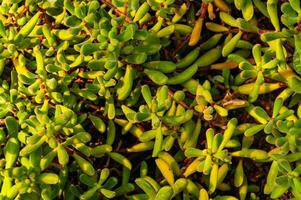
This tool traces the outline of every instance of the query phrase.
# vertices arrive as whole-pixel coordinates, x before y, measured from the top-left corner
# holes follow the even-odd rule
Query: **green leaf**
[[[39,175],[38,179],[41,183],[48,184],[57,184],[59,181],[59,176],[57,174],[51,173],[41,173],[43,174]]]
[[[292,170],[290,164],[287,160],[281,159],[277,161],[278,167],[279,170],[284,172],[285,173],[291,172]]]
[[[101,118],[90,114],[89,117],[89,118],[93,124],[96,129],[101,133],[104,133],[106,130],[106,125],[102,119]]]
[[[90,176],[93,176],[95,174],[95,170],[92,164],[91,163],[80,156],[76,154],[73,154],[73,156],[79,166],[84,173]]]
[[[173,195],[173,191],[172,187],[168,186],[163,186],[158,192],[155,198],[155,200],[171,200]]]
[[[277,185],[277,186],[273,188],[271,195],[272,200],[273,199],[277,199],[282,196],[285,192],[287,192],[289,188],[289,184],[285,185]]]
[[[80,182],[81,182],[88,186],[93,187],[95,185],[96,181],[94,177],[91,177],[85,174],[81,174],[79,177]]]
[[[9,134],[13,137],[16,137],[18,132],[19,126],[18,121],[13,117],[9,116],[5,118],[5,124]]]
[[[293,57],[293,67],[295,71],[299,74],[301,74],[301,54],[300,50],[296,49],[295,49]]]
[[[234,183],[235,187],[240,187],[243,183],[244,177],[243,162],[242,160],[239,160],[239,162],[235,171],[234,179]]]
[[[143,64],[147,59],[147,54],[145,53],[135,53],[137,54],[133,54],[126,57],[126,62],[130,63],[131,64]]]
[[[109,153],[109,156],[114,160],[120,164],[121,164],[126,167],[130,170],[132,169],[132,165],[130,161],[127,158],[120,154],[118,153],[113,152]]]
[[[102,188],[101,187],[100,191],[104,196],[110,199],[115,197],[116,193],[113,191]]]
[[[281,185],[279,186],[284,186],[289,185],[289,180],[287,176],[283,175],[284,176],[280,176],[275,179],[276,184]]]

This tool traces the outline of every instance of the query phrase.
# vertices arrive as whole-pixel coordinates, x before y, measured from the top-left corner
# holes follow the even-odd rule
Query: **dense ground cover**
[[[218,200],[301,199],[301,77],[301,22],[300,0],[202,0],[99,0],[86,1],[58,0],[1,0],[0,9],[0,199],[153,199],[157,200],[182,199]]]

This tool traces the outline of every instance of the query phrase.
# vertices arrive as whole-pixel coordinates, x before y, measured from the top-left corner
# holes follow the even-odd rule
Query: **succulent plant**
[[[151,0],[74,0],[1,0],[0,6],[0,199],[152,199],[157,200],[186,199],[218,200],[301,199],[301,148],[301,103],[301,71],[300,0],[277,1],[273,0],[207,0],[197,1]]]

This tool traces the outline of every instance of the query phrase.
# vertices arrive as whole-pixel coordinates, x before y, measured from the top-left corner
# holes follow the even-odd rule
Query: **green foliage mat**
[[[0,0],[0,200],[72,199],[187,200],[224,200],[301,199],[301,33],[301,13],[300,0],[129,0]]]

